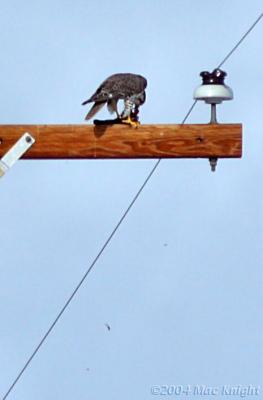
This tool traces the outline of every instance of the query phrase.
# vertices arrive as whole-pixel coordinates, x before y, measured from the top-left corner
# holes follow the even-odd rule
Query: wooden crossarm
[[[192,124],[176,125],[172,124],[150,125],[140,125],[137,129],[126,125],[107,125],[98,126],[81,124],[83,125],[0,125],[0,159],[13,144],[27,131],[37,140],[31,148],[22,158],[29,159],[107,159],[130,158],[208,158],[212,157],[225,158],[237,158],[242,156],[242,124]]]

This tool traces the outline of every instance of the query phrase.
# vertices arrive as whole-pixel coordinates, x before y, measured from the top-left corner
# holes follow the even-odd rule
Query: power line
[[[97,255],[80,281],[76,287],[51,325],[24,365],[2,399],[2,400],[6,399],[29,365],[57,323],[66,309],[69,305],[82,285],[93,268],[101,256],[113,237],[124,220],[138,198],[152,176],[162,160],[163,159],[159,158],[151,169],[143,183],[138,190],[127,208],[101,248]],[[191,106],[188,111],[182,122],[183,125],[184,123],[192,111],[197,101],[195,101]]]
[[[47,338],[50,334],[61,317],[71,302],[82,285],[93,268],[116,233],[129,212],[135,203],[149,181],[159,165],[162,159],[160,157],[151,169],[146,178],[133,198],[129,204],[127,208],[102,246],[100,250],[95,258],[76,287],[73,291],[53,322],[32,353],[5,394],[2,400],[5,400],[9,395],[33,359]],[[219,65],[218,68],[220,68],[225,62],[236,50],[246,37],[253,29],[263,16],[263,12],[252,25],[249,29],[242,37],[239,41],[227,55]],[[194,108],[198,100],[195,100],[189,109],[181,123],[184,124]]]
[[[254,28],[261,19],[263,17],[263,13],[261,13],[257,19],[255,21],[245,33],[237,43],[226,56],[218,66],[217,68],[219,69],[235,51],[240,45],[248,35]]]
[[[31,362],[34,357],[49,335],[66,309],[69,305],[80,288],[88,275],[91,271],[96,263],[115,234],[125,218],[132,207],[141,193],[155,171],[161,161],[159,158],[157,162],[156,162],[145,180],[130,203],[128,207],[111,233],[106,241],[101,248],[99,252],[78,284],[70,296],[57,316],[41,340],[27,361],[6,393],[2,400],[5,400],[16,384],[20,378]]]

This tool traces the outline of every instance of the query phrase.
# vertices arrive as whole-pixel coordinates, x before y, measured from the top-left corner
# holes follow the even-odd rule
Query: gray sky
[[[234,101],[218,106],[219,122],[242,122],[244,127],[244,155],[242,159],[219,160],[216,174],[211,174],[207,160],[163,160],[159,167],[118,232],[57,326],[10,395],[10,399],[75,400],[180,398],[150,394],[152,385],[196,386],[260,385],[262,378],[262,302],[262,177],[263,114],[262,109],[263,23],[261,22],[222,68],[228,72],[226,82],[234,91]],[[149,1],[64,0],[26,1],[11,0],[0,4],[1,86],[1,123],[82,123],[87,110],[80,105],[108,75],[117,72],[138,72],[148,78],[147,101],[140,113],[142,123],[179,123],[192,103],[193,90],[200,84],[199,71],[216,67],[262,11],[262,0]],[[20,161],[0,182],[1,259],[0,280],[0,338],[0,394],[4,394],[84,273],[152,167],[153,160],[121,161],[84,161]],[[209,107],[199,102],[188,120],[191,124],[209,122]],[[192,393],[179,399],[201,398]],[[98,117],[109,117],[105,109]],[[108,332],[105,322],[112,327]]]

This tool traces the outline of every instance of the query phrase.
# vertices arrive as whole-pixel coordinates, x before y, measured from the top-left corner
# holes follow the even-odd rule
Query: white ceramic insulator
[[[233,98],[233,92],[231,88],[225,85],[215,84],[205,84],[207,85],[202,85],[197,88],[194,93],[194,99],[199,100],[204,100],[206,103],[211,104],[218,104],[226,100],[232,100]]]

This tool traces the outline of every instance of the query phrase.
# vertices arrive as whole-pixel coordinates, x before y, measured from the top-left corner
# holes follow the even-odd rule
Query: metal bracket
[[[11,148],[2,158],[0,161],[0,177],[1,177],[14,165],[16,161],[20,159],[25,152],[35,143],[35,140],[33,136],[26,132]]]

